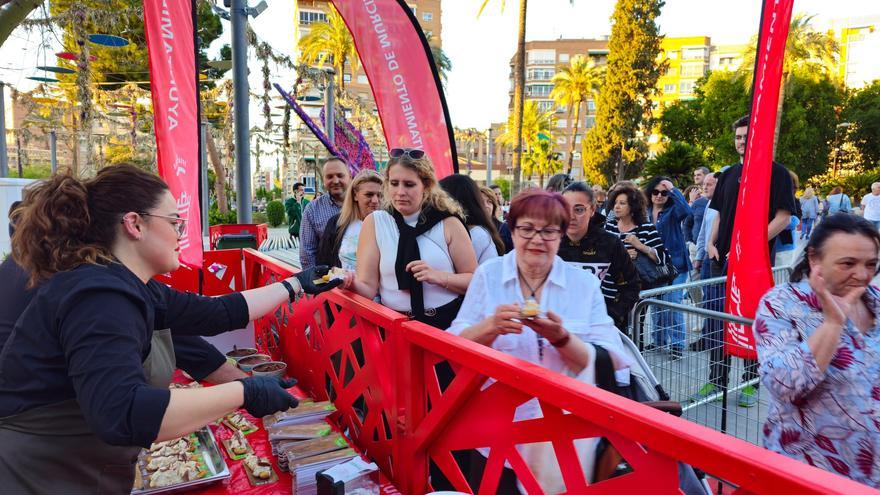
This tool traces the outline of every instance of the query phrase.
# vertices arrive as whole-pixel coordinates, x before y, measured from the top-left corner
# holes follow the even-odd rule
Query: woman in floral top
[[[772,400],[763,430],[765,448],[874,487],[880,487],[880,324],[880,290],[868,285],[877,271],[880,236],[872,224],[860,217],[841,213],[830,216],[814,230],[806,249],[807,257],[794,269],[792,283],[778,286],[762,297],[754,325],[762,383]]]

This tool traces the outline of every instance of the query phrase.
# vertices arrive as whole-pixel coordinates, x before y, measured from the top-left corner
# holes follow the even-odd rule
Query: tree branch
[[[38,7],[43,4],[43,0],[13,0],[6,2],[0,1],[0,47],[20,23],[27,18],[30,13]]]

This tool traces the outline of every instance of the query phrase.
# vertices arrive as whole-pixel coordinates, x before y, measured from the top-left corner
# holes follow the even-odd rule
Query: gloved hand
[[[331,280],[325,283],[315,284],[314,280],[320,279],[324,275],[328,273],[329,269],[328,265],[319,265],[300,272],[295,275],[303,291],[308,294],[316,294],[330,290],[342,284],[345,281],[339,279]]]
[[[285,380],[274,376],[258,375],[238,380],[244,385],[244,402],[243,407],[252,415],[258,418],[281,411],[298,406],[299,401],[284,389],[294,386],[297,382],[294,378]]]

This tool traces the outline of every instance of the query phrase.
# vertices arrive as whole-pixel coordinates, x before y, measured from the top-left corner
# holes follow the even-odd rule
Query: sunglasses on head
[[[663,197],[667,197],[669,193],[667,190],[661,190],[655,189],[651,192],[652,196],[656,196],[658,195]]]
[[[425,156],[425,152],[423,150],[415,148],[392,148],[389,152],[390,157],[396,159],[403,157],[406,157],[415,160],[421,159]]]

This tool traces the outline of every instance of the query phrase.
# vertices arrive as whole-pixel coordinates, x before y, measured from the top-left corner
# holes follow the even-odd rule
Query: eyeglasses
[[[146,216],[162,218],[170,220],[176,231],[179,239],[185,235],[186,231],[187,224],[187,220],[179,217],[151,214],[143,212],[138,212],[142,216]]]
[[[666,190],[661,190],[655,189],[651,192],[652,196],[658,196],[667,197],[670,193]]]
[[[537,234],[545,241],[553,241],[557,240],[561,237],[562,231],[557,228],[550,228],[536,229],[530,226],[516,226],[515,229],[523,239],[530,240]]]
[[[394,148],[389,151],[390,157],[396,159],[403,157],[406,157],[411,159],[416,160],[423,158],[425,154],[424,150],[419,149],[415,148]]]
[[[577,205],[572,208],[572,212],[577,216],[583,216],[587,211],[587,207],[582,205]]]

